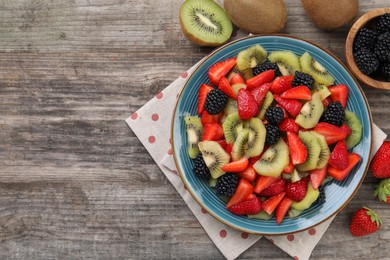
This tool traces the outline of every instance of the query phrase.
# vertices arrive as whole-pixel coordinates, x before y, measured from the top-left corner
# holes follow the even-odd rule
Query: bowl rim
[[[338,213],[348,204],[358,191],[366,176],[369,166],[369,161],[372,156],[373,142],[373,124],[371,110],[367,99],[359,83],[356,78],[342,61],[336,56],[328,50],[308,40],[295,36],[284,34],[258,34],[256,35],[250,35],[227,43],[219,47],[211,52],[199,61],[193,71],[187,78],[179,94],[172,114],[171,123],[171,129],[172,153],[177,171],[184,185],[186,190],[190,193],[192,197],[198,204],[200,206],[216,219],[220,222],[234,229],[256,235],[263,235],[272,236],[293,234],[299,232],[304,231],[317,226],[325,222],[330,219]],[[191,190],[188,183],[181,170],[178,166],[179,164],[175,147],[174,128],[174,119],[176,114],[180,99],[184,91],[195,72],[212,56],[223,49],[237,42],[253,38],[270,37],[275,37],[283,37],[302,41],[310,44],[318,48],[326,53],[336,60],[347,72],[352,78],[362,95],[368,114],[370,134],[369,141],[370,139],[370,149],[368,155],[368,160],[362,176],[358,184],[355,189],[347,199],[340,207],[327,217],[321,221],[310,226],[293,231],[277,233],[277,234],[253,231],[241,228],[223,219],[206,207],[204,205]]]
[[[365,25],[373,19],[377,18],[377,17],[386,13],[390,13],[390,8],[378,8],[369,11],[364,14],[356,20],[350,29],[346,38],[345,49],[345,56],[346,62],[350,70],[354,76],[358,78],[360,81],[368,86],[379,89],[390,89],[390,82],[382,81],[377,80],[366,75],[361,72],[357,66],[353,57],[353,43],[359,30]]]

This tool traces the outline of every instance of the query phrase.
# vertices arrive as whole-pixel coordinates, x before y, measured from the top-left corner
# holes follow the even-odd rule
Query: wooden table
[[[194,46],[182,35],[178,20],[178,8],[183,1],[127,0],[81,0],[77,1],[45,0],[2,0],[0,6],[0,259],[73,259],[84,258],[103,259],[120,258],[143,259],[223,259],[221,255],[173,187],[164,176],[142,145],[123,120],[139,108],[192,65],[213,49]],[[313,259],[389,258],[390,226],[389,208],[371,196],[377,181],[369,174],[355,197],[336,218],[313,253]],[[348,27],[332,33],[326,33],[316,29],[307,17],[298,1],[288,0],[287,4],[289,13],[287,26],[283,32],[308,39],[330,50],[343,59],[344,43]],[[352,211],[363,205],[371,206],[383,219],[382,231],[363,238],[353,238],[348,231],[348,224]],[[390,91],[371,89],[363,86],[371,106],[374,122],[390,135]],[[265,239],[261,239],[240,257],[247,259],[288,259],[288,255]],[[360,1],[360,15],[373,8],[386,6],[387,0]]]

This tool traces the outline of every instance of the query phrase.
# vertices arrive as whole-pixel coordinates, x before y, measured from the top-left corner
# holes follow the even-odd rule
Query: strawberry
[[[340,128],[340,130],[346,133],[346,136],[349,136],[352,132],[352,130],[345,124],[343,124]]]
[[[204,106],[206,101],[207,94],[212,90],[215,88],[211,86],[206,84],[202,84],[200,87],[198,94],[198,114],[201,115],[204,110]]]
[[[344,108],[346,107],[348,96],[349,91],[347,86],[342,84],[338,84],[340,85],[332,86],[328,87],[331,93],[331,96],[330,96],[333,102],[340,101],[340,102]]]
[[[255,185],[254,192],[258,194],[262,191],[268,187],[273,183],[277,181],[280,178],[276,177],[268,176],[259,175],[256,180],[255,183]]]
[[[328,160],[329,165],[337,169],[342,170],[346,169],[348,166],[348,151],[346,141],[343,139],[337,143],[330,156]]]
[[[390,141],[385,141],[381,146],[375,155],[370,165],[370,169],[374,177],[379,178],[389,178],[390,176]]]
[[[261,107],[264,98],[269,89],[271,85],[271,83],[265,83],[255,88],[250,91],[256,101],[259,107],[260,105]]]
[[[224,149],[230,156],[233,148],[233,144],[235,143],[229,143],[229,145],[228,143]]]
[[[293,200],[297,202],[301,201],[305,196],[307,192],[307,184],[306,180],[302,179],[300,180],[295,182],[291,182],[287,183],[286,188],[286,195]]]
[[[223,140],[218,140],[217,142],[226,152],[227,145],[228,145],[225,139],[221,139]]]
[[[231,79],[229,81],[231,85],[238,84],[236,83],[241,83],[245,84],[246,83],[245,80],[240,74],[236,73],[236,74],[233,75],[235,76],[231,77]]]
[[[283,169],[283,173],[292,173],[294,170],[294,166],[291,161],[290,161],[288,165]]]
[[[279,123],[279,127],[280,131],[284,132],[288,132],[288,131],[292,132],[297,133],[299,132],[299,128],[298,124],[296,124],[295,120],[291,118],[286,118],[282,120],[283,121]]]
[[[249,119],[255,116],[259,113],[259,108],[256,101],[253,96],[247,89],[242,88],[238,91],[237,96],[237,102],[238,112],[241,119],[244,120]]]
[[[284,217],[288,211],[290,207],[293,202],[293,200],[288,197],[285,196],[279,204],[276,209],[276,220],[277,224],[279,224],[283,221]]]
[[[274,98],[280,106],[288,112],[291,116],[296,117],[299,113],[302,107],[302,103],[300,101],[293,99],[285,99],[279,96],[275,95],[274,94]]]
[[[327,97],[326,98],[322,100],[322,102],[325,108],[328,107],[329,104],[333,102],[332,101],[330,97],[329,96]]]
[[[271,197],[279,194],[280,193],[285,191],[286,183],[285,179],[281,178],[280,178],[258,194],[261,196]]]
[[[380,227],[382,223],[382,221],[378,215],[372,210],[366,207],[362,207],[364,208],[360,208],[353,214],[352,219],[349,226],[350,231],[353,236],[363,236],[376,232]]]
[[[317,169],[310,171],[310,179],[313,189],[317,190],[322,183],[327,173],[327,166],[323,167],[325,168]]]
[[[262,157],[263,153],[260,154],[260,155],[253,157],[249,158],[249,164],[252,165],[253,165]],[[264,149],[265,152],[266,148],[266,146]]]
[[[226,76],[231,69],[233,68],[236,63],[236,58],[229,58],[224,61],[216,63],[210,67],[209,71],[208,72],[208,76],[212,84],[217,85],[218,85],[219,81],[222,76]]]
[[[218,123],[209,123],[204,126],[204,130],[202,138],[202,141],[208,140],[211,141],[216,141],[221,140],[224,136],[224,134],[222,126]]]
[[[247,89],[247,90],[251,90],[265,83],[270,82],[274,79],[275,75],[274,70],[267,70],[269,71],[265,71],[251,78],[246,81]]]
[[[357,154],[353,153],[349,153],[348,156],[348,166],[346,169],[342,170],[337,169],[330,166],[329,165],[327,170],[329,175],[333,177],[335,179],[339,181],[342,181],[351,171],[354,167],[360,160],[361,156]]]
[[[244,200],[249,195],[253,193],[253,187],[248,180],[241,178],[243,179],[240,179],[238,184],[236,190],[233,195],[228,202],[226,206],[228,208],[231,206],[236,204]]]
[[[305,146],[296,133],[292,132],[287,132],[287,136],[288,144],[290,151],[290,155],[292,164],[295,165],[300,164],[306,161],[306,160],[308,153],[306,146]]]
[[[211,115],[205,110],[204,110],[201,115],[201,121],[203,126],[205,126],[207,124],[214,123],[218,123],[220,120],[222,116],[222,112],[218,114],[212,115]]]
[[[305,86],[299,86],[289,89],[280,95],[283,98],[292,99],[307,100],[311,100],[312,93],[311,92],[309,88]]]
[[[249,163],[248,158],[244,157],[236,161],[231,162],[222,166],[221,169],[225,172],[238,172],[243,171],[247,168]]]
[[[245,200],[229,207],[227,209],[234,214],[239,215],[252,215],[256,214],[260,212],[262,208],[262,202],[260,198],[256,197],[248,200]]]
[[[374,196],[376,197],[377,196],[380,201],[385,203],[390,204],[390,178],[388,178],[380,181],[374,192]]]
[[[271,197],[264,201],[262,206],[264,211],[268,213],[268,214],[272,214],[276,208],[282,200],[286,193],[284,192],[282,192],[277,195],[272,197]]]
[[[241,178],[243,178],[251,182],[254,181],[257,175],[257,174],[253,166],[249,165],[244,171],[237,172],[236,175]]]
[[[319,123],[318,123],[314,130],[315,131],[321,134],[325,137],[327,144],[332,144],[344,139],[347,136],[345,132],[341,131],[339,127],[336,126],[329,123],[323,122]]]
[[[224,76],[222,76],[218,84],[218,89],[219,89],[223,92],[229,97],[235,99],[237,98],[237,94],[236,93],[233,89],[227,78]]]
[[[275,95],[279,95],[288,90],[292,88],[292,81],[294,77],[295,76],[282,76],[275,78],[275,79],[272,83],[272,85],[270,89],[271,93]]]

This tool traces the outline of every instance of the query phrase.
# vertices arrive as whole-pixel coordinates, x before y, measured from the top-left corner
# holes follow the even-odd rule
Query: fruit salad
[[[269,53],[260,45],[254,45],[242,51],[236,56],[214,64],[208,70],[209,81],[199,85],[197,115],[187,115],[184,119],[187,131],[188,155],[194,162],[193,173],[200,178],[204,179],[220,198],[226,202],[226,209],[235,215],[245,215],[251,218],[269,220],[275,215],[276,222],[280,224],[286,216],[294,218],[314,204],[325,200],[326,183],[331,180],[342,181],[360,161],[361,155],[352,152],[352,148],[360,142],[362,135],[362,124],[356,114],[346,109],[348,98],[348,86],[341,84],[335,84],[335,79],[327,70],[306,51],[301,57],[290,51],[280,50]]]

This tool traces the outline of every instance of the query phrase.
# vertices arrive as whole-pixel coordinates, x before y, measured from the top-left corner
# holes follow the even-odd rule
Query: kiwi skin
[[[342,27],[352,21],[354,17],[358,14],[359,8],[359,4],[358,0],[300,0],[307,14],[317,27],[325,31],[332,31]]]

